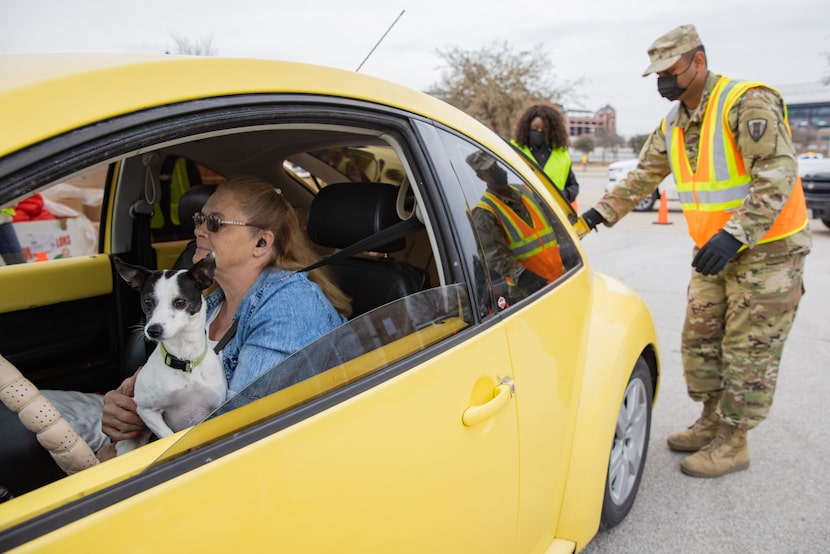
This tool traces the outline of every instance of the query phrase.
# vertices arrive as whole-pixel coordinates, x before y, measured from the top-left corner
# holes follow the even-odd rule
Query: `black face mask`
[[[502,168],[498,166],[494,165],[490,171],[490,173],[493,178],[496,185],[500,187],[505,187],[507,184],[507,172]]]
[[[659,94],[663,97],[671,101],[677,100],[687,89],[679,86],[677,83],[678,79],[678,75],[670,75],[658,77],[657,86]]]
[[[547,137],[545,132],[536,130],[530,130],[529,134],[529,138],[530,146],[537,148],[541,148],[547,146]]]
[[[687,71],[692,66],[692,59],[689,63],[685,69],[679,73],[665,76],[658,76],[657,86],[659,94],[663,97],[671,101],[677,100],[688,89],[678,86],[678,77]]]

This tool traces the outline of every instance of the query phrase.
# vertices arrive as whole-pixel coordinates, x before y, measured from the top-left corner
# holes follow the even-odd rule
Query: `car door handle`
[[[467,407],[462,416],[462,421],[465,426],[471,426],[481,422],[491,417],[497,412],[504,407],[513,396],[515,392],[515,384],[509,377],[505,377],[495,389],[493,398],[484,404]]]

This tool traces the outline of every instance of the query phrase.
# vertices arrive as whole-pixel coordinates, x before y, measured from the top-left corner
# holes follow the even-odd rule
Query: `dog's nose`
[[[153,340],[157,340],[161,338],[163,334],[163,326],[159,324],[152,324],[145,329],[145,332],[148,337]]]

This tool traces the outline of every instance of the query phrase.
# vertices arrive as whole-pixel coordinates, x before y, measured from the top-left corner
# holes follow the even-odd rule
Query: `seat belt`
[[[378,232],[368,236],[353,244],[298,271],[307,272],[333,262],[363,251],[370,250],[371,246],[388,242],[404,237],[414,230],[423,226],[414,215],[408,219],[399,222]]]
[[[218,354],[235,334],[238,324],[238,319],[234,319],[230,327],[229,328],[219,341],[214,348],[214,351]]]
[[[154,211],[153,207],[156,201],[159,189],[154,177],[153,169],[156,154],[142,156],[142,163],[144,167],[145,179],[142,197],[131,206],[129,212],[133,220],[130,252],[132,256],[131,261],[153,270],[157,268],[155,252],[152,247],[151,226],[151,219]]]
[[[408,219],[399,222],[367,237],[337,252],[295,272],[307,272],[338,260],[369,249],[373,245],[386,243],[404,237],[415,230],[424,226],[413,216]],[[219,353],[236,332],[238,324],[238,319],[234,319],[230,327],[214,348],[215,353]]]

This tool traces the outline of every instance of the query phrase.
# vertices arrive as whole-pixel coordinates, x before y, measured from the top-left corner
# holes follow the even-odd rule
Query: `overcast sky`
[[[694,23],[706,47],[711,70],[730,76],[761,81],[773,86],[815,82],[830,74],[826,53],[830,53],[830,0],[582,0],[537,2],[425,0],[344,1],[222,0],[0,0],[0,53],[43,52],[125,52],[158,53],[175,49],[174,35],[194,41],[210,38],[218,56],[286,59],[355,70],[399,14],[405,12],[360,70],[423,91],[438,82],[445,68],[437,51],[453,47],[474,51],[504,40],[515,53],[541,44],[552,62],[551,75],[555,80],[586,81],[576,89],[581,102],[567,102],[567,107],[594,110],[609,104],[617,110],[618,133],[626,137],[651,131],[670,106],[656,94],[656,77],[640,77],[648,62],[646,48],[658,36],[680,24]]]

